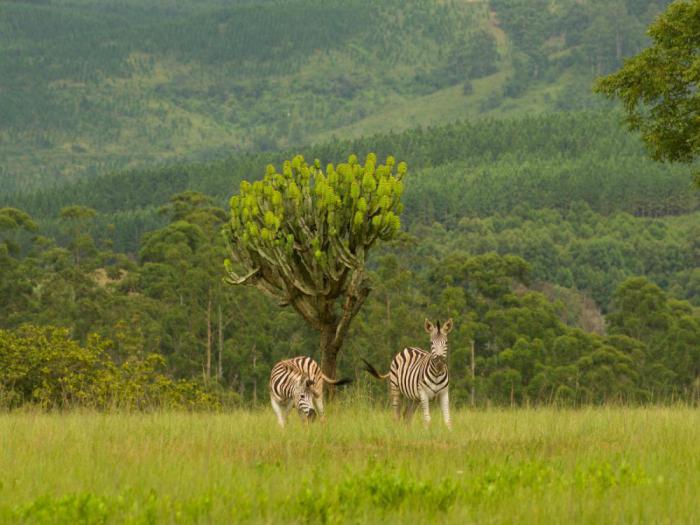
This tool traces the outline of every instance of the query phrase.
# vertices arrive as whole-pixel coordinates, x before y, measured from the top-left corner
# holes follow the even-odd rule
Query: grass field
[[[689,408],[606,408],[571,411],[553,409],[458,411],[453,414],[454,430],[448,433],[437,416],[426,431],[416,417],[412,425],[395,424],[387,411],[339,404],[331,407],[327,423],[305,427],[294,417],[285,431],[278,429],[271,410],[217,414],[159,413],[155,414],[17,413],[0,415],[0,520],[5,523],[563,523],[697,523],[700,519],[700,411]]]

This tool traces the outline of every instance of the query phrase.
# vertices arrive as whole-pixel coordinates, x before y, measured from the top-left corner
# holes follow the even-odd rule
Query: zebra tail
[[[365,365],[364,369],[373,376],[378,379],[382,380],[387,379],[390,375],[390,373],[384,374],[380,374],[368,361],[363,358],[361,358]]]
[[[332,379],[328,377],[324,374],[322,373],[323,380],[327,383],[333,385],[340,386],[352,383],[354,379],[348,378]]]

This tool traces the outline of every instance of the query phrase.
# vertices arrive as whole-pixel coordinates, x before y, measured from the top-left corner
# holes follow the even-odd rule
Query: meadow
[[[367,403],[339,401],[331,405],[326,424],[304,425],[294,416],[284,431],[279,429],[269,408],[218,413],[59,413],[15,412],[0,415],[0,520],[4,523],[601,523],[696,523],[700,516],[700,411],[686,407],[607,407],[570,410],[551,408],[458,410],[453,413],[454,431],[446,431],[436,411],[431,427],[426,430],[417,417],[410,425],[396,424],[387,409],[370,407]]]

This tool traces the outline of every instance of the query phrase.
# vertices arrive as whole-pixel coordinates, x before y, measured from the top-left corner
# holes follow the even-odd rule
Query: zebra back
[[[307,356],[299,356],[280,362],[283,363],[287,363],[289,367],[296,370],[310,378],[312,382],[311,388],[315,396],[317,397],[321,395],[323,386],[323,375],[320,368],[314,360]]]
[[[301,378],[304,376],[311,378],[295,363],[291,360],[285,360],[277,363],[272,367],[270,378],[270,389],[273,394],[280,399],[288,399],[294,397],[295,389]]]
[[[313,393],[312,389],[313,381],[296,363],[287,360],[276,363],[271,371],[270,380],[270,391],[274,409],[275,402],[287,402],[291,399],[299,411],[308,417],[312,417],[315,413],[315,409],[313,401]]]

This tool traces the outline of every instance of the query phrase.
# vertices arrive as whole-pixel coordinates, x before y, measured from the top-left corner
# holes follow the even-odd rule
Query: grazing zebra
[[[326,376],[311,357],[300,356],[278,362],[272,369],[270,381],[271,404],[277,416],[280,426],[284,427],[286,416],[292,405],[296,406],[299,413],[307,422],[315,417],[316,413],[324,420],[323,388],[324,382],[335,385],[343,385],[353,381],[347,378],[334,380]]]
[[[431,336],[431,351],[427,352],[419,348],[411,347],[407,348],[395,355],[391,363],[390,370],[388,374],[380,374],[370,363],[363,359],[366,369],[370,374],[379,379],[389,379],[391,402],[397,418],[401,418],[400,401],[400,395],[403,394],[409,401],[404,414],[405,419],[410,421],[418,401],[421,405],[426,426],[430,421],[429,401],[437,396],[446,426],[451,429],[451,421],[449,411],[447,351],[447,334],[453,329],[453,322],[451,318],[441,326],[438,320],[436,327],[426,318],[425,323],[425,329]]]

